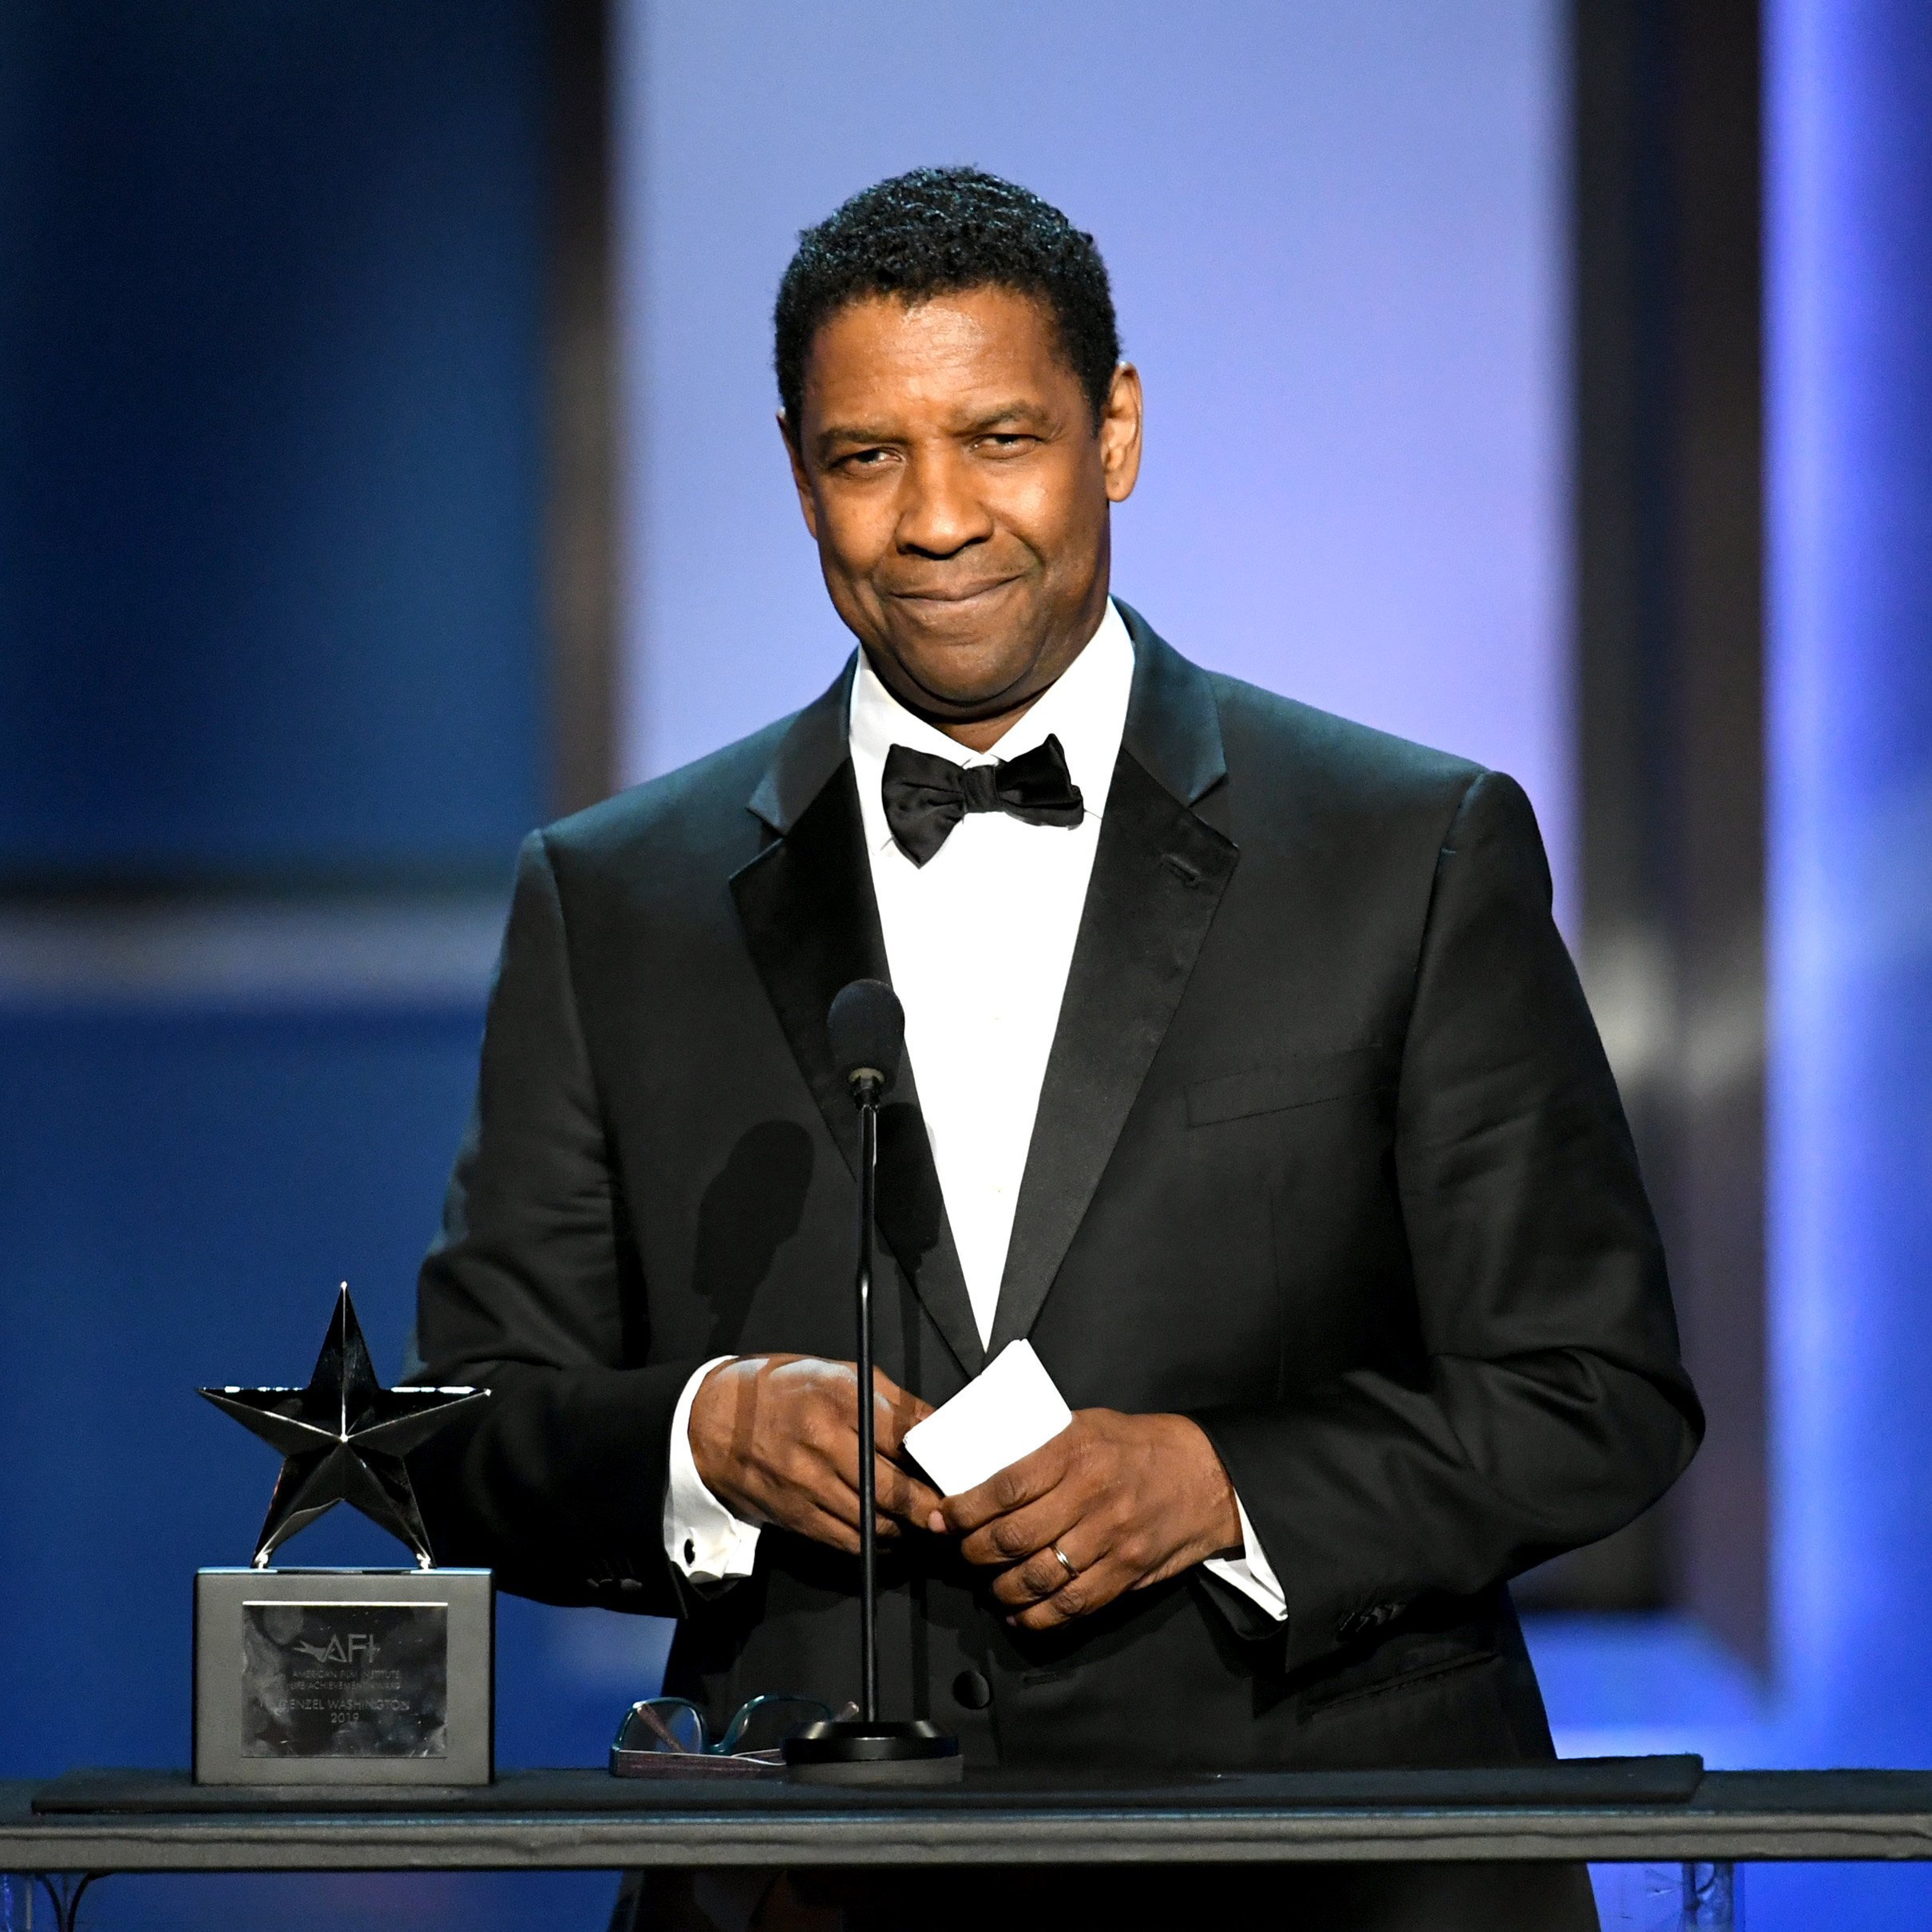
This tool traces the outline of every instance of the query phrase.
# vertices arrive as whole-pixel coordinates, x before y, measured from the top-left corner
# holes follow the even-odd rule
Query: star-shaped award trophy
[[[204,1388],[199,1392],[278,1450],[284,1459],[251,1566],[197,1572],[195,1657],[195,1779],[204,1784],[486,1784],[493,1776],[493,1582],[489,1570],[437,1569],[405,1457],[447,1425],[477,1410],[489,1392],[470,1388],[381,1387],[345,1282],[307,1387]],[[410,1546],[417,1567],[391,1570],[275,1569],[269,1560],[286,1541],[341,1501],[347,1502]]]

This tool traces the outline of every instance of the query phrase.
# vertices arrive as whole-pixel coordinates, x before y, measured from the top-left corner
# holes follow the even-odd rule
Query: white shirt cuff
[[[669,1559],[691,1582],[702,1586],[746,1577],[752,1574],[760,1531],[758,1526],[738,1517],[709,1491],[698,1472],[690,1440],[690,1415],[699,1388],[713,1369],[736,1358],[725,1355],[705,1363],[689,1378],[682,1392],[672,1419],[669,1449],[669,1476],[662,1518],[664,1545]]]
[[[1285,1621],[1288,1613],[1285,1594],[1237,1495],[1235,1498],[1244,1547],[1241,1558],[1208,1559],[1203,1566],[1225,1582],[1242,1593],[1276,1621]]]

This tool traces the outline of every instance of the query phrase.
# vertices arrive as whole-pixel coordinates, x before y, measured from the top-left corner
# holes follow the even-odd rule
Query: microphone
[[[872,1299],[878,1107],[896,1079],[904,1048],[904,1009],[890,986],[875,979],[852,981],[834,997],[827,1015],[827,1036],[833,1058],[858,1111],[860,1134],[856,1286],[861,1582],[861,1716],[856,1720],[833,1720],[809,1724],[783,1741],[783,1755],[791,1776],[803,1781],[853,1784],[945,1784],[960,1782],[964,1769],[957,1739],[926,1720],[881,1722],[877,1712],[876,1459]]]
[[[881,980],[866,979],[851,982],[834,997],[828,1015],[827,1030],[833,1059],[858,1106],[876,1106],[893,1086],[903,1052],[905,1019],[902,1005],[891,987]]]

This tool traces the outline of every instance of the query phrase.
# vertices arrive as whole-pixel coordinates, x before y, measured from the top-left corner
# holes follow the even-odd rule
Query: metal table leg
[[[1736,1867],[1729,1861],[1707,1863],[1686,1862],[1682,1867],[1682,1909],[1679,1923],[1682,1932],[1735,1932],[1739,1922],[1736,1906]]]
[[[34,1932],[37,1892],[51,1910],[51,1918],[42,1916],[42,1927],[50,1924],[53,1932],[74,1932],[81,1900],[97,1875],[68,1873],[0,1873],[0,1932]]]

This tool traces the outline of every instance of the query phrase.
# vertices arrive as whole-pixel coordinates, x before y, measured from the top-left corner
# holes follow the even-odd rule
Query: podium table
[[[314,1787],[243,1792],[193,1787],[184,1773],[105,1772],[0,1785],[0,1872],[44,1877],[63,1932],[82,1883],[105,1874],[259,1871],[837,1867],[1194,1863],[1217,1865],[1353,1860],[1561,1860],[1683,1864],[1687,1888],[1707,1901],[1685,1923],[1727,1925],[1729,1866],[1740,1860],[1859,1861],[1932,1859],[1932,1772],[1854,1770],[1702,1772],[1696,1759],[1637,1759],[1483,1772],[1225,1774],[1153,1783],[1047,1782],[1000,1773],[972,1776],[958,1790],[895,1794],[736,1779],[620,1780],[594,1769],[509,1771],[482,1789]]]

